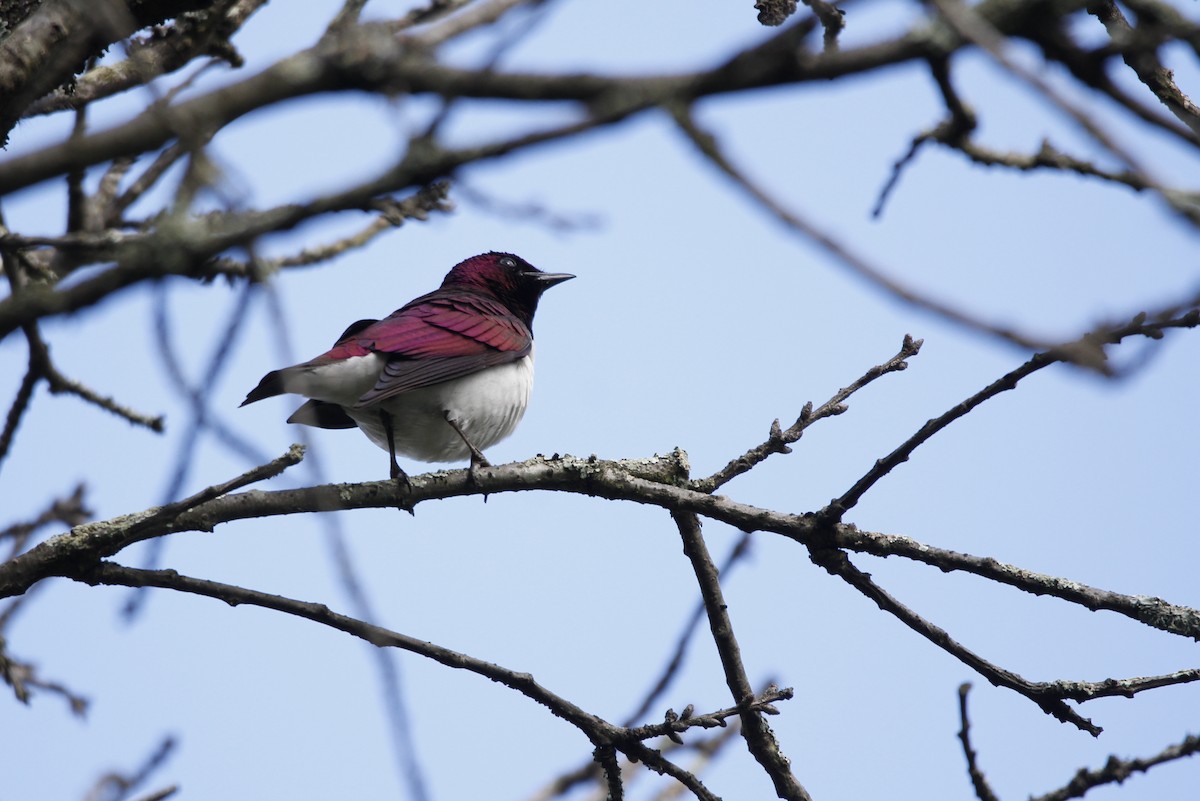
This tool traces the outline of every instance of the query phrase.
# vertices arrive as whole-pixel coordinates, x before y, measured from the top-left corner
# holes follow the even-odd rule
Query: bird
[[[348,326],[330,350],[308,361],[267,373],[240,406],[291,392],[309,399],[288,418],[288,422],[328,429],[360,428],[373,443],[389,452],[391,478],[408,484],[408,476],[399,466],[397,454],[423,462],[452,462],[470,459],[469,477],[474,478],[478,468],[491,466],[482,451],[510,435],[527,410],[534,374],[533,318],[543,292],[575,275],[544,272],[512,253],[488,252],[463,260],[449,271],[438,289],[414,299],[383,319],[361,319]]]

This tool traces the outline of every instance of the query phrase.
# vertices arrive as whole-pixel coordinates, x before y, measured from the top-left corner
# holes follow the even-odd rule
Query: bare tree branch
[[[150,0],[128,4],[119,0],[88,3],[67,0],[63,2],[41,3],[7,36],[0,40],[0,121],[0,139],[6,142],[8,134],[30,103],[67,81],[91,57],[98,55],[108,46],[139,29],[208,5],[212,0]]]
[[[42,338],[36,322],[30,321],[22,325],[29,349],[29,368],[7,417],[4,430],[0,437],[0,461],[7,454],[20,419],[29,403],[37,381],[45,379],[52,394],[69,393],[122,418],[133,424],[143,426],[160,433],[163,429],[163,416],[152,417],[136,411],[62,374],[51,360],[49,348]],[[29,291],[28,275],[22,268],[23,259],[0,244],[0,259],[11,290],[10,300],[17,301]],[[6,232],[1,224],[0,232]]]
[[[1180,317],[1159,318],[1147,324],[1145,313],[1140,314],[1123,326],[1089,333],[1075,343],[1071,343],[1057,350],[1037,354],[1022,365],[927,423],[904,443],[883,458],[876,461],[870,470],[841,496],[830,504],[826,511],[839,519],[848,510],[855,506],[867,490],[898,466],[907,461],[915,449],[953,422],[988,400],[1015,388],[1020,380],[1052,364],[1067,361],[1083,364],[1103,365],[1106,359],[1103,345],[1116,344],[1131,336],[1161,337],[1164,329],[1175,328],[1193,328],[1200,325],[1200,310],[1193,310]]]
[[[724,154],[714,137],[702,130],[691,117],[690,110],[678,106],[673,112],[680,128],[703,155],[732,180],[761,207],[784,224],[824,250],[833,258],[856,275],[865,279],[899,300],[972,330],[986,333],[1027,349],[1047,348],[1051,345],[1030,337],[1008,326],[986,322],[949,303],[936,300],[913,289],[888,276],[885,272],[808,220],[782,206],[741,172]]]
[[[946,36],[946,28],[920,23],[904,35],[876,44],[809,55],[802,50],[803,40],[814,23],[803,19],[762,44],[751,47],[713,68],[690,73],[632,78],[606,76],[522,74],[458,69],[436,63],[427,56],[427,41],[393,37],[387,24],[360,25],[340,31],[337,37],[277,62],[259,74],[166,109],[156,107],[120,126],[90,135],[77,143],[56,145],[0,164],[0,193],[7,193],[71,170],[161,147],[184,131],[215,131],[232,121],[265,106],[318,93],[350,89],[417,94],[433,93],[448,97],[483,97],[521,101],[575,101],[589,105],[597,124],[610,124],[652,107],[674,107],[705,96],[785,84],[820,81],[921,58],[942,57],[967,44],[969,40]],[[1001,33],[1018,29],[1037,0],[984,0],[972,12]],[[502,9],[519,0],[496,0],[479,8]]]
[[[959,0],[931,0],[933,5],[956,33],[979,46],[1008,71],[1034,89],[1057,107],[1098,143],[1122,162],[1145,186],[1158,194],[1182,217],[1200,228],[1200,205],[1180,202],[1177,196],[1160,185],[1153,179],[1145,166],[1133,152],[1122,144],[1078,104],[1069,99],[1039,75],[1023,67],[1006,55],[1004,36],[984,18]]]
[[[643,698],[636,710],[624,719],[622,725],[628,728],[636,725],[660,699],[678,676],[689,644],[693,638],[700,622],[705,618],[705,606],[702,598],[688,619],[677,641],[671,656],[654,685]],[[581,783],[597,780],[599,771],[597,763],[593,760],[560,775],[538,793],[531,797],[529,801],[545,801],[563,795]],[[752,541],[750,533],[744,532],[719,569],[720,575],[726,575],[748,552]],[[718,748],[728,740],[728,735],[740,731],[739,721],[735,720],[724,729],[724,734],[710,747]],[[722,721],[729,716],[738,714],[738,708],[731,708],[728,715],[719,715]],[[705,741],[701,741],[701,753],[711,755],[710,749],[702,747]],[[691,772],[699,776],[699,770],[694,767]],[[674,725],[679,725],[680,717],[676,716]],[[692,720],[689,714],[683,719]],[[768,693],[769,687],[760,692]],[[664,794],[663,798],[672,797]]]
[[[1200,752],[1200,737],[1190,734],[1177,744],[1168,747],[1156,755],[1146,758],[1123,759],[1116,756],[1110,756],[1103,768],[1097,770],[1081,769],[1070,782],[1061,788],[1046,794],[1032,797],[1030,801],[1066,801],[1073,798],[1082,798],[1092,789],[1109,784],[1120,784],[1135,773],[1143,773],[1158,765],[1192,756]]]
[[[242,66],[241,59],[229,40],[252,14],[266,4],[266,0],[210,0],[211,8],[179,15],[174,25],[133,41],[126,48],[127,57],[124,61],[91,68],[74,81],[69,90],[60,88],[30,104],[21,116],[25,119],[65,110],[78,109],[97,101],[142,86],[150,80],[176,71],[202,55],[207,55],[224,62],[234,67]]]
[[[701,620],[705,618],[705,605],[702,597],[686,622],[673,650],[657,681],[643,698],[637,709],[626,718],[623,725],[631,726],[647,714],[658,701],[678,675],[683,664],[687,649]],[[718,575],[727,575],[732,568],[739,563],[750,550],[752,539],[750,532],[744,532],[719,568]]]
[[[723,468],[712,476],[691,481],[692,488],[702,492],[713,492],[736,476],[746,473],[774,453],[790,453],[790,445],[798,441],[809,426],[819,420],[844,413],[848,408],[843,402],[860,389],[883,375],[907,369],[907,359],[917,355],[923,342],[905,335],[900,351],[888,361],[873,367],[847,387],[841,389],[814,411],[811,401],[805,405],[796,421],[786,430],[781,430],[778,419],[774,420],[767,440],[731,461]]]
[[[11,558],[24,550],[32,537],[38,530],[53,523],[61,523],[69,527],[80,525],[92,517],[93,512],[84,505],[84,485],[78,484],[70,495],[53,500],[46,509],[31,520],[11,524],[0,531],[0,541],[10,540],[10,552],[7,558]],[[2,631],[8,620],[7,614],[0,614],[0,631]]]
[[[392,508],[407,497],[413,504],[449,497],[538,489],[576,492],[614,500],[629,500],[709,517],[742,530],[773,531],[805,545],[837,547],[879,556],[903,556],[943,569],[970,572],[1039,595],[1051,595],[1087,608],[1114,611],[1160,630],[1200,640],[1200,611],[1152,598],[1103,591],[1070,580],[1039,574],[983,557],[975,557],[926,545],[910,538],[863,531],[842,523],[830,531],[817,514],[795,515],[777,512],[676,486],[686,475],[686,455],[677,450],[672,456],[616,462],[568,457],[537,457],[522,463],[481,469],[473,483],[464,469],[412,477],[411,491],[400,491],[391,480],[352,485],[329,485],[297,489],[224,495],[174,517],[154,510],[80,526],[0,566],[0,597],[16,596],[45,577],[65,574],[75,564],[109,556],[136,542],[168,533],[192,530],[209,531],[221,523],[264,516],[362,508]]]
[[[684,552],[691,563],[699,585],[712,633],[720,658],[728,687],[739,707],[743,735],[750,751],[772,780],[778,797],[792,801],[811,801],[811,797],[793,774],[789,763],[761,712],[753,708],[754,691],[747,677],[719,580],[718,572],[702,536],[700,521],[694,513],[673,512],[672,516],[682,537]]]
[[[960,719],[961,725],[959,734],[976,798],[980,801],[999,801],[998,797],[991,788],[977,763],[977,755],[972,746],[969,734],[970,728],[967,700],[971,687],[971,683],[964,683],[958,688]]]
[[[415,638],[333,612],[323,604],[305,602],[211,581],[184,576],[172,570],[144,570],[126,567],[109,561],[103,561],[81,569],[72,578],[91,584],[160,587],[213,598],[234,606],[245,604],[266,608],[307,619],[362,639],[378,647],[395,647],[428,658],[445,666],[477,674],[516,691],[544,706],[554,715],[574,725],[597,746],[613,746],[652,769],[678,779],[702,801],[719,801],[697,778],[663,757],[660,752],[646,746],[626,729],[614,725],[590,713],[543,687],[528,673],[519,672]]]
[[[453,211],[453,203],[449,200],[450,186],[449,181],[435,181],[402,200],[382,199],[372,204],[381,213],[356,233],[329,243],[306,249],[294,255],[275,258],[260,258],[253,262],[241,262],[225,257],[217,258],[211,265],[212,272],[228,276],[239,276],[259,279],[285,268],[310,266],[332,260],[352,250],[364,247],[384,233],[399,227],[411,219],[426,221],[432,213]]]
[[[1047,691],[1047,685],[1032,682],[1013,672],[990,662],[958,642],[943,629],[922,617],[881,588],[869,575],[852,564],[846,554],[839,549],[809,546],[810,556],[813,562],[844,581],[877,604],[880,609],[894,616],[911,629],[977,672],[993,684],[1013,690],[1032,701],[1046,713],[1063,722],[1067,723],[1098,737],[1102,729],[1067,705],[1061,697]]]
[[[72,690],[62,683],[41,677],[34,664],[16,659],[9,655],[5,638],[0,636],[0,678],[11,687],[16,698],[23,703],[28,704],[33,694],[30,690],[40,690],[60,697],[66,701],[72,713],[79,718],[85,715],[89,705],[88,699]]]
[[[85,801],[124,801],[128,799],[156,773],[160,770],[176,749],[176,739],[170,736],[165,736],[154,751],[131,773],[109,772],[99,778],[85,797]],[[177,791],[177,787],[169,786],[143,797],[138,801],[148,801],[152,799],[166,799]]]
[[[1196,136],[1200,138],[1200,108],[1179,89],[1170,70],[1163,66],[1153,48],[1139,46],[1138,39],[1144,32],[1141,25],[1136,29],[1131,25],[1113,0],[1097,0],[1088,5],[1087,10],[1104,24],[1114,42],[1132,49],[1123,49],[1122,56],[1125,62],[1154,94],[1178,119],[1189,127]]]

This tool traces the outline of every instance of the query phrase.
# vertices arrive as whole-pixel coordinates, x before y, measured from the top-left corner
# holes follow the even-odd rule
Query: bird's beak
[[[574,278],[576,276],[572,274],[558,273],[530,272],[525,275],[534,280],[545,289]]]

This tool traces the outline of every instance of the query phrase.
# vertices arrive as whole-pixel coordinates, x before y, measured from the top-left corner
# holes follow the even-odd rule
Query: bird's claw
[[[478,488],[482,486],[480,470],[492,468],[490,462],[480,454],[473,454],[471,460],[470,465],[467,470],[466,481],[467,485],[471,487]],[[488,496],[485,492],[482,496],[484,502],[487,502]]]
[[[397,503],[397,508],[403,511],[407,511],[411,515],[415,517],[415,508],[412,502],[411,497],[413,490],[412,484],[406,472],[401,469],[394,459],[391,464],[390,477],[395,482],[400,493],[407,498]]]

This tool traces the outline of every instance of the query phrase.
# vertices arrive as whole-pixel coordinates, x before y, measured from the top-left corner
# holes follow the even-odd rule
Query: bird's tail
[[[354,428],[357,424],[342,407],[334,403],[317,400],[309,400],[298,408],[286,421],[290,423],[300,424],[327,429],[343,429]]]
[[[245,399],[239,406],[243,406],[267,398],[283,394],[287,391],[284,385],[284,370],[275,370],[265,375],[256,387],[248,393]]]

